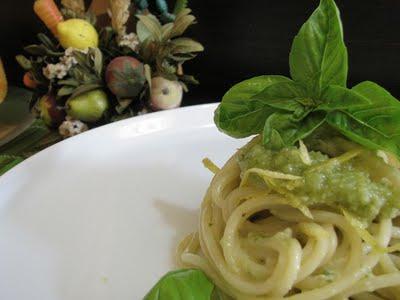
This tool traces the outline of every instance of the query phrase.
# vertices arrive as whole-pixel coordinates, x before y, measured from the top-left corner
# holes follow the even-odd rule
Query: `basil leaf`
[[[388,91],[376,84],[371,82],[364,82],[345,92],[336,96],[336,104],[340,103],[345,104],[347,101],[348,105],[342,105],[339,110],[329,112],[327,119],[328,124],[340,131],[344,135],[350,139],[366,147],[373,149],[381,149],[389,151],[399,155],[400,129],[398,125],[400,121],[400,102],[391,95]],[[355,98],[361,101],[355,105],[349,105],[356,103]],[[363,100],[366,104],[359,105]]]
[[[379,132],[386,137],[391,138],[400,135],[400,102],[382,87],[377,84],[370,82],[363,82],[352,89],[367,99],[372,103],[369,105],[361,108],[349,110],[353,117],[359,120]]]
[[[400,135],[400,130],[399,126],[400,118],[400,102],[390,94],[387,90],[375,83],[371,82],[363,82],[352,89],[361,95],[362,95],[369,100],[371,104],[357,109],[350,109],[349,111],[353,117],[379,132],[383,135],[388,138]]]
[[[369,99],[371,103],[373,103],[377,106],[383,105],[384,106],[399,107],[399,100],[392,96],[389,92],[379,85],[373,82],[369,81],[365,81],[353,87],[352,90],[365,97]]]
[[[348,59],[347,50],[343,40],[343,33],[339,10],[333,0],[321,0],[319,7],[314,12],[308,20],[302,27],[293,42],[289,58],[290,70],[291,75],[294,80],[303,84],[309,92],[310,96],[319,97],[322,89],[330,85],[346,86],[348,67]]]
[[[292,115],[288,113],[284,113],[276,112],[269,117],[266,122],[263,133],[263,144],[272,149],[280,149],[284,147],[292,145],[298,141],[305,138],[311,134],[325,122],[325,112],[313,112],[308,116],[302,120],[298,121],[294,120]]]
[[[251,98],[260,102],[273,108],[291,112],[295,112],[304,109],[304,105],[302,104],[306,98],[306,91],[302,87],[302,86],[292,81],[284,81],[275,83],[267,87],[261,92]]]
[[[214,284],[210,282],[204,273],[201,270],[189,269],[187,270],[181,270],[170,272],[163,277],[144,298],[144,300],[210,300],[212,294],[214,289]]]
[[[400,136],[395,136],[390,138],[384,135],[378,130],[370,126],[371,125],[356,118],[349,113],[344,112],[340,111],[335,111],[328,114],[327,119],[327,123],[340,132],[345,136],[350,139],[368,148],[376,150],[385,150],[393,153],[400,157]]]
[[[347,109],[352,109],[360,107],[364,107],[372,103],[368,98],[367,98],[353,90],[348,89],[344,87],[332,85],[323,90],[322,97],[323,101],[322,104],[318,106],[317,110],[323,110],[327,111]]]
[[[272,84],[279,82],[290,82],[290,79],[282,76],[269,75],[271,76],[261,76],[246,80],[232,87],[224,96],[221,103],[215,112],[214,120],[218,128],[222,131],[231,136],[239,138],[245,137],[262,132],[265,120],[268,116],[274,112],[274,109],[266,106],[258,101],[250,99],[255,95],[259,93]]]
[[[239,99],[244,100],[249,99],[266,89],[270,85],[280,82],[291,82],[291,80],[285,76],[275,75],[263,75],[246,80],[239,83],[233,86],[223,97],[222,102],[228,102],[232,100]]]

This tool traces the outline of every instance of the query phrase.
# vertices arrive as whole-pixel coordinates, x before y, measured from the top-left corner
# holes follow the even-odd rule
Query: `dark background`
[[[201,82],[200,86],[192,88],[190,93],[186,96],[185,104],[192,104],[218,101],[227,89],[235,83],[252,76],[264,74],[279,74],[288,75],[288,56],[292,40],[302,24],[318,4],[318,0],[249,0],[245,1],[211,0],[191,0],[190,5],[198,19],[199,23],[190,31],[190,35],[203,43],[207,51],[185,66],[187,72],[197,75]],[[400,0],[336,0],[342,14],[346,42],[349,49],[350,63],[349,86],[364,80],[373,80],[383,85],[396,96],[400,98]],[[41,24],[32,11],[32,0],[2,0],[0,6],[0,55],[4,59],[11,83],[20,84],[22,72],[13,59],[23,46],[35,41],[35,34],[43,29]]]

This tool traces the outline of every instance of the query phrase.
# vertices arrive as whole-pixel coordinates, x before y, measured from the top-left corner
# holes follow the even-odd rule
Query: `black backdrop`
[[[186,97],[185,104],[192,104],[218,101],[226,89],[236,82],[255,75],[268,74],[288,74],[288,55],[292,39],[302,24],[318,4],[318,0],[248,0],[244,1],[234,0],[191,0],[190,5],[200,22],[189,33],[205,45],[207,51],[194,61],[187,64],[186,71],[197,75],[201,82],[200,86],[192,88],[190,93]],[[349,84],[352,85],[363,80],[373,80],[385,86],[396,96],[400,98],[400,0],[336,0],[342,14],[346,40],[350,56],[350,67]],[[32,12],[32,0],[0,0],[0,55],[5,61],[11,83],[19,83],[22,73],[13,60],[14,55],[25,45],[35,40],[35,34],[43,28]]]

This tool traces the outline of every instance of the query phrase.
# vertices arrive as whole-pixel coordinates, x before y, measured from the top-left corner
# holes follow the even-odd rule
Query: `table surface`
[[[288,75],[288,55],[293,37],[307,18],[318,4],[318,0],[255,0],[251,1],[205,0],[190,1],[190,5],[200,22],[191,30],[190,35],[201,41],[206,46],[206,52],[187,64],[186,71],[197,76],[201,82],[200,86],[192,88],[186,99],[186,105],[219,101],[224,92],[234,83],[255,75],[268,74],[279,74]],[[350,60],[349,84],[353,85],[364,80],[373,80],[387,87],[395,96],[400,97],[400,80],[398,74],[400,63],[400,17],[400,0],[336,0],[341,10],[345,33],[345,39],[349,48]],[[0,56],[5,57],[7,69],[11,82],[19,82],[22,75],[21,69],[14,63],[13,58],[23,46],[35,41],[35,34],[43,28],[32,12],[31,1],[23,0],[2,0],[0,11]]]

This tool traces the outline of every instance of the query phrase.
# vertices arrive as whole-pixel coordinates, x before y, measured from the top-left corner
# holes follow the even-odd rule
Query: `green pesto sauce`
[[[376,156],[374,152],[368,151],[352,159],[342,163],[327,164],[320,168],[314,167],[330,160],[328,156],[316,151],[310,151],[311,164],[305,164],[301,158],[299,149],[295,147],[286,148],[279,151],[270,150],[259,144],[255,144],[253,147],[243,149],[239,156],[239,163],[242,173],[251,168],[259,168],[293,175],[302,176],[301,182],[295,189],[287,187],[287,192],[292,194],[308,207],[329,207],[339,211],[344,209],[364,221],[369,223],[377,217],[384,216],[390,216],[398,205],[397,200],[399,195],[395,190],[393,182],[384,176],[372,179],[371,174],[376,171],[377,166],[389,167],[382,159]],[[256,175],[251,175],[250,184],[265,185],[264,181]],[[288,181],[284,180],[275,180],[281,189],[285,187]],[[400,177],[398,170],[391,167],[390,172],[398,172],[394,175]]]

